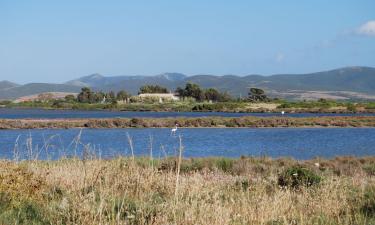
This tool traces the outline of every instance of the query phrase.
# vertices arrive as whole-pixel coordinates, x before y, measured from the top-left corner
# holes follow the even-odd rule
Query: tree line
[[[196,84],[188,82],[184,87],[177,87],[175,92],[181,99],[185,99],[192,98],[200,102],[204,101],[221,102],[226,102],[236,100],[226,92],[222,92],[214,88],[209,88],[205,89]],[[121,100],[126,102],[132,97],[130,93],[124,90],[122,90],[116,93],[112,91],[107,92],[97,91],[96,92],[85,86],[77,96],[69,95],[64,98],[68,101],[76,101],[82,103],[110,103],[114,104]],[[248,95],[246,100],[253,102],[262,102],[271,100],[265,94],[264,90],[257,88],[250,88]],[[168,89],[164,87],[157,85],[145,85],[140,88],[138,94],[149,93],[169,93]]]

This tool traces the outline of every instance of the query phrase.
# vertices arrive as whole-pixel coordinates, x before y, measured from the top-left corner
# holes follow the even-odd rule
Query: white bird
[[[175,134],[178,128],[177,129],[177,125],[176,123],[175,128],[171,129],[171,134]]]
[[[283,111],[281,111],[281,114],[284,115],[286,113]]]

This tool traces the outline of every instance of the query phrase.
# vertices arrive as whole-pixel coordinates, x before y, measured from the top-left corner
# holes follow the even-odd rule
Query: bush
[[[288,168],[278,177],[278,185],[282,186],[283,187],[288,187],[296,189],[301,187],[303,186],[308,187],[317,184],[319,184],[322,179],[322,178],[309,169],[301,167],[302,166],[296,166]]]
[[[346,107],[348,111],[352,112],[356,112],[357,111],[356,106],[352,103],[347,103]]]
[[[11,101],[7,100],[2,100],[1,102],[0,100],[0,105],[8,105],[12,103]]]
[[[233,160],[231,159],[225,158],[221,158],[216,161],[216,167],[224,172],[227,172],[232,171],[233,165]]]

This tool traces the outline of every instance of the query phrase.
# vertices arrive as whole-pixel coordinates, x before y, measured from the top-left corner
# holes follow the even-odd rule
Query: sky
[[[179,72],[189,75],[204,74],[223,75],[230,74],[241,75],[258,74],[267,75],[285,73],[306,73],[327,70],[349,66],[368,66],[375,67],[375,0],[317,0],[311,1],[289,0],[278,1],[264,0],[260,1],[242,0],[197,0],[101,1],[67,0],[61,1],[17,0],[0,0],[0,80],[7,80],[19,83],[38,82],[49,82],[58,83],[95,73],[99,73],[107,76],[124,75],[152,75],[168,72]]]

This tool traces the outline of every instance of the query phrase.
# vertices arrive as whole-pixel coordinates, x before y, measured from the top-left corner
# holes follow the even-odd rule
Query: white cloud
[[[357,30],[357,34],[369,36],[371,36],[375,37],[375,20],[371,20],[373,21],[369,21],[360,26]]]
[[[281,62],[285,59],[285,55],[283,53],[279,53],[277,54],[276,54],[275,58],[276,62],[280,63]]]

